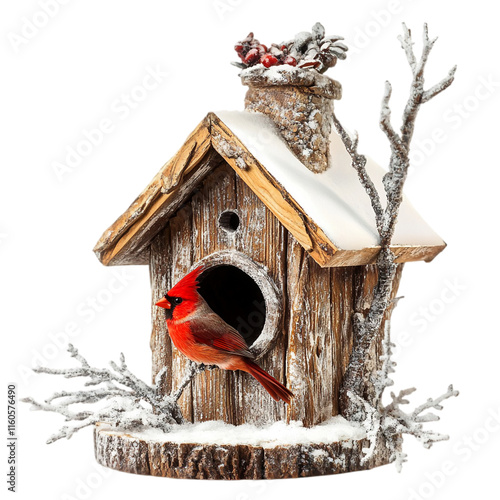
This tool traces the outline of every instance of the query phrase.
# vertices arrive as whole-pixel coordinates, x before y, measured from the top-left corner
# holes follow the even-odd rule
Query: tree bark
[[[367,439],[347,441],[301,445],[279,446],[268,448],[246,445],[210,445],[191,443],[152,442],[133,437],[129,434],[106,430],[106,428],[96,427],[94,431],[95,457],[99,464],[117,470],[137,474],[186,479],[222,479],[226,480],[247,479],[278,479],[328,475],[368,469],[389,463],[389,457],[384,447],[380,447],[376,454],[367,462],[362,463],[363,449],[370,444]]]

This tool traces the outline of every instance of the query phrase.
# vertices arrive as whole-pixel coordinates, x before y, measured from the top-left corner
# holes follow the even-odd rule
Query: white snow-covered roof
[[[148,264],[148,244],[191,194],[198,184],[225,160],[321,267],[330,267],[364,265],[375,262],[379,248],[374,216],[369,199],[360,182],[342,142],[336,132],[331,135],[331,146],[332,165],[324,173],[314,173],[297,159],[275,127],[271,119],[261,114],[244,111],[222,111],[215,113],[209,113],[187,139],[176,155],[168,161],[127,210],[103,234],[93,250],[104,265]],[[395,253],[398,262],[425,260],[430,261],[446,247],[445,243],[420,216],[405,196],[401,207],[397,226],[391,247]],[[379,191],[383,192],[382,180],[385,170],[368,158],[366,168]]]
[[[359,250],[369,247],[376,247],[379,241],[374,215],[368,196],[364,190],[351,163],[351,159],[337,133],[331,132],[331,147],[332,163],[330,168],[322,173],[314,173],[305,167],[290,150],[277,131],[271,119],[261,114],[242,111],[220,111],[215,113],[219,118],[246,147],[249,151],[284,188],[295,200],[314,222],[320,227],[335,246],[345,250]],[[398,222],[393,239],[393,246],[443,246],[444,242],[422,218],[405,196],[400,209]],[[383,193],[382,179],[385,170],[368,157],[366,168],[380,193]]]

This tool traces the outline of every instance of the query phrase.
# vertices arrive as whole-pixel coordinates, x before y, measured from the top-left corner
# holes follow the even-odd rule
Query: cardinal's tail
[[[246,371],[252,375],[267,391],[275,401],[282,400],[289,404],[292,397],[294,397],[293,393],[282,384],[252,361],[245,358]]]

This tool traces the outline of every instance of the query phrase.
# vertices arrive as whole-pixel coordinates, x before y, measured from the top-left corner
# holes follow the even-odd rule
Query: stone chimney
[[[311,69],[303,69],[287,65],[282,65],[269,68],[255,67],[245,69],[241,74],[242,83],[249,87],[245,99],[245,110],[252,112],[259,112],[269,116],[275,123],[291,150],[306,167],[315,173],[324,172],[330,165],[330,155],[329,150],[333,108],[333,100],[341,98],[341,84]]]

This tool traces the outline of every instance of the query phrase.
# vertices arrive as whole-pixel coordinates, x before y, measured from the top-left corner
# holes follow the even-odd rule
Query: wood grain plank
[[[287,258],[288,264],[286,277],[287,283],[287,303],[288,307],[286,325],[288,335],[287,358],[287,377],[289,389],[294,393],[295,397],[287,409],[287,421],[300,421],[311,420],[311,408],[313,403],[311,382],[303,365],[303,361],[306,356],[305,347],[305,338],[308,334],[310,327],[309,302],[305,293],[309,276],[308,262],[304,249],[293,236],[289,234],[287,250]]]
[[[332,415],[339,414],[339,393],[343,376],[347,368],[350,354],[352,350],[352,335],[353,293],[353,276],[356,268],[333,268],[331,271],[331,313],[332,328],[335,336],[332,346],[332,356],[334,365],[333,376],[333,389],[332,393],[333,401]]]
[[[177,213],[170,221],[170,230],[164,233],[165,238],[170,237],[169,251],[170,257],[164,256],[165,259],[171,259],[171,266],[170,273],[172,286],[176,283],[189,272],[193,263],[192,232],[192,208],[188,205],[181,208]],[[185,374],[190,360],[186,357],[172,344],[172,386],[175,391]],[[187,420],[192,420],[193,412],[193,405],[191,388],[187,387],[179,400],[179,405],[184,416]]]
[[[166,368],[166,372],[159,385],[162,394],[170,394],[172,387],[172,343],[168,334],[165,316],[163,309],[156,307],[155,304],[172,285],[172,262],[170,226],[167,226],[163,232],[156,236],[151,245],[150,260],[150,276],[152,295],[152,302],[151,306],[152,318],[152,331],[150,345],[152,353],[152,382],[154,383],[156,376],[164,366]]]
[[[235,249],[246,254],[255,262],[267,268],[267,273],[274,282],[281,294],[282,310],[286,307],[284,300],[285,296],[286,264],[286,238],[287,230],[237,173],[235,180],[240,224]],[[257,424],[263,424],[278,420],[283,420],[286,416],[286,409],[283,402],[275,402],[260,385],[250,376],[246,374],[239,374],[239,381],[241,385],[242,397],[237,411],[240,416],[238,423],[250,422]],[[258,360],[259,365],[279,381],[287,385],[285,369],[286,347],[286,333],[282,322],[278,326],[278,336],[271,350]]]
[[[338,406],[334,396],[338,390],[339,381],[336,367],[337,355],[333,347],[337,341],[336,328],[338,324],[333,321],[332,313],[331,273],[329,269],[321,268],[310,256],[306,254],[296,240],[290,234],[288,249],[288,270],[287,274],[289,310],[287,362],[287,371],[292,391],[297,395],[288,410],[288,420],[301,420],[305,426],[312,426],[327,419],[338,412]]]
[[[218,223],[220,213],[226,210],[238,210],[235,188],[235,173],[226,163],[214,171],[202,184],[191,200],[192,218],[193,262],[197,262],[218,250],[235,248],[236,233],[231,233],[221,230]],[[235,406],[238,393],[235,389],[237,377],[234,372],[217,369],[200,374],[192,383],[194,398],[194,421],[221,420],[230,423],[236,423],[236,413]]]

